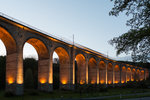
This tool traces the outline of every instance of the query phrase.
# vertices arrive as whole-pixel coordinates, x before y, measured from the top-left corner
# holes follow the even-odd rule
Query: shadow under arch
[[[88,83],[92,84],[96,84],[97,82],[97,66],[96,68],[97,64],[96,60],[95,60],[93,57],[89,59],[88,64],[88,80],[89,82]]]
[[[120,69],[119,65],[115,65],[114,70],[114,83],[116,84],[120,82]]]
[[[53,54],[55,51],[59,58],[59,75],[60,81],[59,85],[60,83],[60,88],[64,88],[64,89],[68,87],[65,87],[65,85],[71,83],[70,76],[69,78],[70,72],[70,58],[68,52],[62,47],[58,47],[54,49]],[[53,78],[52,79],[53,81]]]
[[[38,89],[41,90],[45,91],[46,88],[42,85],[46,85],[48,82],[49,77],[48,79],[49,71],[49,52],[47,47],[42,40],[38,39],[33,37],[34,38],[30,38],[25,41],[23,47],[24,48],[25,43],[28,43],[34,47],[38,55]]]
[[[100,61],[99,64],[99,79],[100,83],[99,81],[100,84],[105,84],[106,82],[106,65],[104,61]]]
[[[126,83],[126,67],[124,66],[123,65],[122,70],[121,74],[122,72],[121,77],[121,83]]]
[[[113,67],[112,63],[108,63],[107,72],[107,84],[112,84],[113,82]]]
[[[132,77],[131,72],[131,68],[129,67],[128,66],[126,74],[127,76],[127,77],[126,81],[128,81],[126,82],[131,81],[131,75]]]
[[[76,74],[76,80],[78,84],[85,84],[86,82],[86,60],[83,54],[77,54],[75,58],[75,60],[77,64],[77,69],[76,67],[77,71],[76,69],[77,73],[76,71],[77,76]]]

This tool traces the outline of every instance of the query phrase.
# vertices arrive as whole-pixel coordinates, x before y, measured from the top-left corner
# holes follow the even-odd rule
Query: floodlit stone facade
[[[1,14],[0,15],[0,38],[4,44],[6,48],[7,53],[6,58],[6,91],[9,91],[14,93],[18,95],[23,94],[23,86],[24,82],[23,75],[23,48],[25,43],[28,43],[32,45],[36,50],[38,54],[38,89],[43,91],[47,91],[48,92],[53,90],[53,55],[54,51],[56,52],[59,58],[60,70],[60,88],[68,89],[70,90],[74,89],[74,85],[78,83],[79,84],[107,84],[105,85],[114,84],[126,83],[129,81],[140,81],[145,80],[148,78],[149,74],[148,70],[141,67],[134,66],[118,62],[109,58],[108,58],[102,54],[95,51],[79,45],[75,45],[54,37],[53,36],[49,36],[38,30],[34,29],[31,27],[15,20],[5,15]],[[75,72],[75,60],[77,63],[77,72]],[[75,73],[77,73],[76,77],[75,78]],[[75,83],[75,79],[77,80]]]

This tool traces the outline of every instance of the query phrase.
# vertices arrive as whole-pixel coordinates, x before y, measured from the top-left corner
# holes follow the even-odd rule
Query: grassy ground
[[[24,95],[22,96],[15,96],[5,97],[5,93],[4,91],[0,91],[0,100],[39,100],[45,98],[43,99],[52,98],[83,98],[96,97],[107,96],[118,95],[122,94],[120,95],[128,94],[143,93],[148,93],[149,91],[149,94],[145,94],[136,96],[137,95],[127,96],[122,96],[122,98],[132,98],[141,97],[150,96],[150,89],[138,89],[128,88],[126,89],[117,88],[113,89],[108,89],[107,92],[101,92],[93,93],[95,92],[87,93],[80,93],[69,91],[59,91],[59,90],[51,92],[52,93],[47,93],[41,92],[34,90],[29,90],[25,91]],[[120,97],[115,97],[111,98],[106,100],[119,99],[120,99]],[[7,96],[9,96],[8,94]]]

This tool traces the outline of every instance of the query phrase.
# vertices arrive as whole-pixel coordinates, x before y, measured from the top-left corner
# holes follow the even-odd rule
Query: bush
[[[7,97],[11,97],[16,96],[11,92],[5,92],[4,96]]]
[[[29,95],[34,96],[38,96],[39,94],[40,93],[36,90],[31,90],[29,94]]]

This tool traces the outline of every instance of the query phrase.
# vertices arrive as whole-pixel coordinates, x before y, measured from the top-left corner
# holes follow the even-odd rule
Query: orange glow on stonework
[[[67,81],[66,80],[62,80],[61,84],[62,83],[63,84],[67,84]]]
[[[108,84],[111,84],[113,82],[109,81],[108,80]]]
[[[130,81],[130,79],[127,79],[127,81]]]
[[[14,79],[11,77],[9,77],[8,80],[8,84],[10,84],[14,83]]]
[[[122,81],[122,83],[125,83],[125,81]]]
[[[116,84],[120,82],[116,81],[115,81]]]
[[[95,84],[96,83],[93,79],[93,81],[91,81],[91,84]]]
[[[80,79],[80,83],[81,85],[85,83],[85,81],[81,80]]]
[[[46,83],[46,79],[45,78],[41,78],[40,81],[41,85],[42,84]]]
[[[104,80],[101,80],[100,83],[103,84],[104,84]]]

